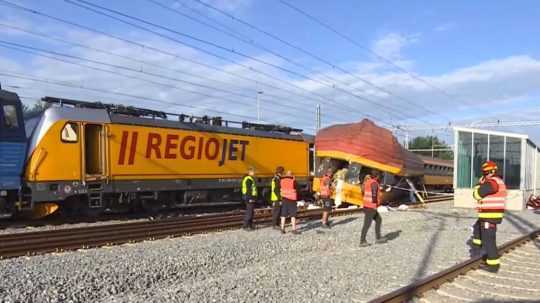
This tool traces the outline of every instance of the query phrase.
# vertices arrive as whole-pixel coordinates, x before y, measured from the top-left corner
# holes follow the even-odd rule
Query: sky
[[[258,121],[301,128],[314,134],[316,126],[316,106],[320,104],[322,127],[338,123],[349,123],[368,118],[385,127],[412,126],[423,130],[411,132],[409,136],[435,134],[450,142],[450,132],[431,130],[435,126],[501,121],[534,121],[540,112],[540,51],[538,19],[540,15],[540,4],[535,1],[506,2],[500,1],[361,1],[347,0],[325,1],[301,0],[154,0],[115,1],[94,0],[0,0],[0,82],[3,88],[17,92],[28,105],[44,95],[130,105],[176,113],[217,116],[236,121]],[[497,128],[497,130],[529,134],[534,141],[540,143],[540,127]]]

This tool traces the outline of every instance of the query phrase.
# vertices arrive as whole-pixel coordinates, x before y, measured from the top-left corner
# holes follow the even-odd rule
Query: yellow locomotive
[[[226,121],[219,118],[198,118],[118,105],[45,97],[43,101],[55,105],[47,109],[37,122],[29,138],[20,198],[17,202],[22,209],[39,209],[42,214],[48,214],[60,207],[71,213],[98,214],[105,210],[126,210],[138,206],[150,211],[177,206],[240,200],[239,185],[240,180],[250,166],[255,167],[259,185],[268,187],[276,166],[283,166],[295,173],[300,186],[307,186],[310,168],[310,148],[313,138],[302,134],[300,130],[280,126]]]
[[[451,190],[451,165],[446,163],[441,171],[432,171],[443,167],[441,163],[421,159],[402,148],[390,132],[367,120],[357,123],[331,126],[320,131],[316,137],[303,134],[301,130],[282,126],[230,121],[214,118],[179,115],[133,107],[48,97],[41,99],[51,105],[38,117],[24,122],[22,116],[22,105],[17,95],[0,89],[0,216],[7,216],[18,210],[30,210],[41,217],[62,208],[66,213],[96,215],[106,211],[124,211],[140,207],[153,213],[159,209],[198,205],[212,205],[240,200],[240,181],[249,166],[255,167],[262,201],[267,201],[270,181],[276,166],[283,166],[295,174],[304,199],[312,198],[311,178],[314,174],[313,191],[318,191],[319,177],[330,167],[336,173],[334,200],[362,206],[361,182],[373,168],[383,173],[383,183],[394,186],[392,191],[384,193],[385,201],[394,200],[409,193],[399,187],[422,189],[424,184],[431,188],[443,187]],[[316,155],[312,152],[316,142]]]

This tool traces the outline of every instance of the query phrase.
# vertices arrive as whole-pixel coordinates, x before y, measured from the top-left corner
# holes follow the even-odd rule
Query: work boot
[[[492,265],[482,264],[480,267],[481,269],[491,273],[498,273],[500,266],[501,265]]]
[[[376,240],[377,245],[378,244],[382,244],[387,243],[388,240],[384,237],[382,237]]]
[[[371,245],[371,244],[366,241],[361,241],[359,246],[362,247],[367,247]]]

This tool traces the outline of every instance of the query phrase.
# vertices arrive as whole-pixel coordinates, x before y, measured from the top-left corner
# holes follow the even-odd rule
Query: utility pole
[[[315,129],[316,133],[315,134],[320,130],[321,126],[321,108],[320,104],[317,104],[316,109],[316,122]],[[313,172],[314,174],[317,170],[317,164],[316,147],[317,146],[313,145],[313,162],[312,164]]]
[[[262,92],[264,91],[258,91],[256,96],[257,108],[257,122],[259,123],[261,122],[261,118],[260,103],[260,99],[259,95],[264,93]]]
[[[432,148],[431,146],[432,156],[432,160],[434,157],[434,132],[431,137],[431,142]]]
[[[405,131],[405,147],[408,151],[409,147],[409,132],[407,131]]]
[[[316,109],[316,131],[318,132],[320,130],[321,124],[321,109],[320,104],[317,104]]]

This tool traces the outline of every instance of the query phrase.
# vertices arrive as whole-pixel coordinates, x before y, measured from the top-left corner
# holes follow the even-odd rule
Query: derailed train
[[[21,102],[15,93],[0,90],[0,212],[7,217],[15,212],[33,211],[42,216],[61,209],[67,213],[96,215],[104,211],[124,211],[139,207],[153,212],[162,208],[171,208],[189,205],[240,200],[239,182],[249,166],[256,167],[258,182],[264,190],[269,184],[275,167],[282,166],[293,171],[305,197],[311,197],[311,177],[314,171],[313,150],[315,138],[296,129],[281,126],[227,121],[217,118],[200,118],[178,115],[171,121],[171,114],[138,108],[109,104],[45,97],[43,101],[53,105],[32,121],[23,121]],[[350,201],[361,206],[361,201]]]

